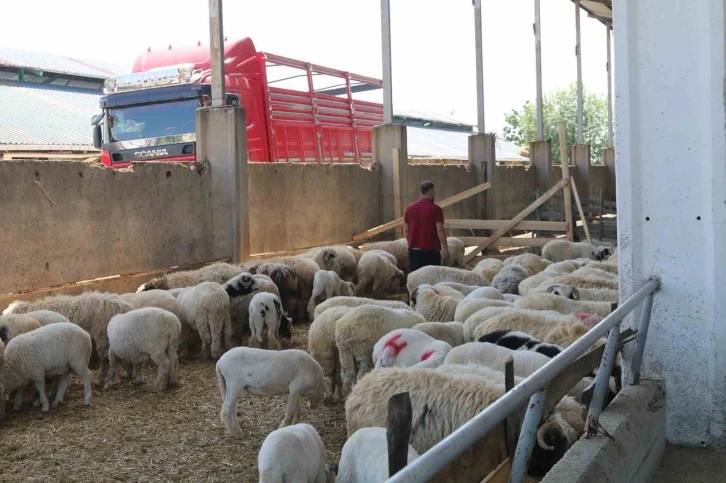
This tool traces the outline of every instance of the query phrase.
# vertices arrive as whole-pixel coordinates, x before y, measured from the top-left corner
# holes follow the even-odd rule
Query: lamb
[[[386,334],[375,344],[372,355],[375,367],[437,367],[443,363],[445,358],[452,346],[445,342],[436,339],[422,332],[412,329],[397,329]]]
[[[232,330],[230,318],[230,300],[224,288],[218,282],[203,282],[198,285],[184,289],[179,294],[177,298],[180,308],[181,322],[185,331],[191,329],[197,331],[202,341],[202,357],[209,357],[210,351],[212,356],[216,358],[222,355],[222,338],[227,347],[231,347]]]
[[[260,477],[260,483],[280,483],[289,482],[312,483],[331,483],[335,481],[335,477],[326,470],[326,453],[322,440],[316,430],[309,424],[300,423],[275,430],[268,435],[263,442],[258,455],[258,470]]]
[[[33,318],[39,322],[41,326],[44,326],[53,323],[57,323],[62,322],[71,323],[65,316],[48,310],[39,310],[37,311],[29,312],[24,315],[26,315]]]
[[[470,294],[474,291],[482,288],[483,287],[465,285],[460,283],[452,282],[441,282],[435,285],[440,287],[444,286],[453,289],[459,292],[464,296],[468,296]]]
[[[358,261],[354,253],[348,247],[342,246],[332,246],[328,247],[323,247],[315,249],[307,255],[318,264],[320,270],[333,271],[344,281],[349,282],[353,282],[357,274],[357,269]]]
[[[497,300],[501,301],[506,299],[500,291],[495,288],[491,287],[478,287],[465,296],[464,300],[471,300],[484,299]]]
[[[406,281],[406,276],[404,272],[399,269],[387,259],[375,253],[366,252],[361,258],[358,267],[358,284],[355,288],[356,294],[372,294],[375,298],[380,298],[387,293],[399,291]]]
[[[532,275],[528,270],[517,264],[513,263],[505,266],[494,278],[491,285],[504,294],[517,294],[520,283],[527,278]]]
[[[598,247],[586,242],[572,242],[562,239],[549,241],[542,249],[542,257],[550,260],[554,262],[558,262],[582,258],[601,261],[607,259],[611,254],[613,250],[609,247]]]
[[[387,433],[384,427],[365,427],[357,430],[346,442],[342,449],[338,475],[335,481],[339,483],[382,483],[388,480],[389,476],[388,447]],[[413,447],[408,445],[407,464],[412,463],[419,456]]]
[[[484,335],[503,330],[524,332],[532,337],[548,343],[564,347],[569,346],[587,332],[588,328],[582,324],[574,317],[546,311],[536,311],[516,309],[514,311],[497,315],[477,325],[473,333],[473,339],[478,340]]]
[[[0,340],[7,344],[9,340],[21,334],[29,332],[41,327],[41,325],[36,319],[26,315],[16,314],[0,315]]]
[[[270,351],[245,347],[237,347],[225,352],[216,364],[216,372],[223,404],[220,413],[221,423],[228,433],[238,437],[244,436],[236,415],[236,402],[242,390],[260,396],[288,395],[286,414],[279,427],[283,427],[296,423],[299,416],[299,399],[303,396],[307,397],[311,408],[317,407],[325,397],[323,372],[319,364],[306,352],[299,350]]]
[[[485,298],[473,299],[467,300],[465,299],[456,306],[455,312],[453,317],[455,321],[463,323],[471,316],[482,309],[489,307],[512,307],[513,303],[503,300],[496,300]]]
[[[370,250],[362,254],[361,257],[362,259],[363,254],[368,253],[379,255],[388,261],[392,264],[398,267],[397,262],[398,264],[396,257],[390,253],[386,251],[378,249],[373,249],[375,250]]]
[[[5,368],[3,383],[6,393],[16,392],[14,407],[15,411],[19,411],[22,405],[24,389],[28,383],[33,383],[38,393],[42,412],[47,413],[49,409],[49,402],[45,393],[45,378],[60,376],[58,388],[51,406],[55,408],[62,403],[72,372],[82,377],[84,384],[84,394],[83,405],[91,404],[91,373],[88,368],[92,347],[91,336],[79,326],[71,323],[56,323],[44,326],[13,338],[7,345],[4,352]]]
[[[360,249],[364,252],[372,250],[382,250],[387,252],[394,256],[397,261],[397,267],[404,272],[408,272],[408,244],[406,238],[402,238],[394,241],[386,241],[367,243],[361,246]]]
[[[243,272],[228,281],[222,285],[230,299],[230,318],[233,334],[236,339],[241,339],[241,334],[249,329],[249,306],[252,299],[257,293],[268,293],[273,294],[279,297],[280,293],[277,286],[268,276],[260,274],[253,275],[247,272]]]
[[[464,324],[457,322],[447,322],[443,323],[437,322],[425,322],[414,325],[412,329],[422,332],[438,340],[443,341],[453,347],[461,345],[465,343],[463,331]]]
[[[535,338],[524,332],[518,331],[501,330],[486,334],[477,339],[479,343],[490,343],[515,351],[527,351],[537,353],[549,358],[554,358],[562,352],[562,348],[554,344],[545,343]]]
[[[109,323],[108,327],[110,368],[104,389],[108,389],[114,381],[118,359],[133,364],[137,384],[143,384],[142,364],[150,359],[156,364],[158,372],[154,387],[154,391],[163,391],[169,386],[174,386],[176,380],[177,354],[182,328],[178,317],[172,312],[156,307],[145,307],[114,316]]]
[[[492,258],[488,258],[478,262],[472,271],[482,276],[487,280],[489,284],[504,266],[502,261],[498,259]]]
[[[406,310],[392,309],[375,306],[360,306],[350,311],[337,321],[335,331],[335,339],[339,354],[343,395],[348,395],[353,384],[373,368],[372,354],[374,346],[379,339],[390,331],[400,328],[410,328],[417,324],[425,321],[422,315]]]
[[[585,313],[598,315],[604,317],[610,314],[611,310],[611,304],[607,302],[593,302],[574,300],[552,293],[530,293],[514,304],[515,308],[535,310],[552,310],[564,314],[568,314]]]
[[[64,316],[90,334],[95,346],[95,350],[100,362],[97,374],[97,383],[102,386],[106,381],[108,370],[108,351],[109,345],[107,333],[107,327],[110,320],[113,316],[133,310],[133,306],[123,300],[116,294],[97,292],[93,291],[74,296],[68,295],[60,295],[52,296],[30,302],[26,301],[15,301],[2,314],[24,314],[40,310],[49,310]]]
[[[314,320],[314,315],[315,309],[318,303],[336,296],[356,296],[355,286],[352,282],[348,282],[341,280],[336,272],[332,271],[321,270],[315,273],[313,291],[308,304],[308,312],[310,320]]]
[[[148,307],[154,307],[166,310],[172,313],[178,318],[180,315],[180,309],[176,298],[165,290],[154,289],[135,293],[120,294],[120,298],[130,304],[136,309]]]
[[[239,266],[225,263],[214,263],[196,270],[185,271],[168,273],[154,278],[139,287],[138,292],[156,289],[166,290],[176,288],[183,288],[195,286],[203,282],[214,282],[221,284],[226,282],[243,271]]]
[[[465,244],[459,238],[453,237],[447,237],[447,243],[449,254],[448,258],[444,259],[442,254],[442,265],[450,267],[463,268],[461,269],[467,268],[464,261],[465,249]]]
[[[436,288],[427,284],[423,284],[416,288],[411,297],[415,311],[423,316],[426,321],[433,322],[444,322],[453,320],[457,305],[463,300],[463,296],[459,292],[452,289],[453,293],[442,293],[446,287]]]
[[[250,303],[249,308],[249,321],[251,334],[248,345],[251,347],[258,347],[263,341],[262,335],[264,327],[267,327],[267,341],[269,349],[280,350],[280,345],[276,338],[279,335],[289,338],[291,337],[291,322],[285,315],[282,310],[282,304],[280,299],[277,295],[263,292],[255,294]]]
[[[335,343],[335,332],[336,322],[351,310],[353,307],[342,306],[340,307],[332,307],[321,314],[313,322],[310,327],[308,335],[308,352],[320,365],[323,371],[326,393],[332,396],[337,387],[340,399],[342,400],[342,382],[340,377],[339,358],[338,349]]]
[[[349,436],[364,427],[383,427],[387,426],[388,404],[390,397],[401,392],[409,392],[411,398],[413,422],[410,445],[421,454],[426,451],[483,410],[504,394],[504,385],[490,380],[477,374],[455,376],[438,370],[452,366],[442,366],[437,369],[406,369],[394,368],[374,371],[361,380],[354,388],[346,403],[346,422]],[[576,440],[584,430],[584,409],[572,399],[565,397],[546,418],[538,431],[537,445],[530,464],[530,475],[540,476],[552,466]],[[498,425],[485,438],[484,444],[491,448],[485,461],[478,461],[482,477],[497,467],[506,456],[503,450],[504,432],[503,425]],[[519,408],[516,414],[518,421],[522,420],[525,407]],[[543,464],[546,458],[548,464]]]
[[[408,274],[407,287],[410,295],[418,286],[424,284],[435,285],[441,282],[454,282],[466,285],[472,285],[483,286],[488,285],[486,279],[482,276],[471,271],[449,267],[433,266],[426,266]]]
[[[543,271],[545,267],[541,258],[531,253],[526,253],[507,259],[504,263],[505,266],[516,264],[527,270],[529,276],[535,275]]]
[[[558,296],[571,300],[576,301],[580,300],[580,291],[576,288],[568,285],[560,284],[553,284],[555,285],[541,286],[529,292],[533,294],[545,292],[543,293],[552,294]]]
[[[373,305],[397,309],[413,311],[413,310],[408,304],[398,301],[380,300],[361,297],[350,297],[338,296],[327,300],[316,307],[314,315],[316,318],[327,309],[335,307],[357,307],[363,305]]]

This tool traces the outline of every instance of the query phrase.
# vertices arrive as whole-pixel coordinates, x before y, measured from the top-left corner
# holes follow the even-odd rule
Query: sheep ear
[[[595,384],[594,378],[583,391],[581,395],[581,402],[585,407],[589,408],[592,398],[594,392]]]
[[[574,300],[580,300],[580,295],[579,291],[576,287],[572,287],[572,294],[574,298]]]

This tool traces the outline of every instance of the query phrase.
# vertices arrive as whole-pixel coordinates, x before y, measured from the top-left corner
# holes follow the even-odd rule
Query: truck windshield
[[[178,101],[121,108],[108,109],[108,114],[111,142],[136,140],[191,133],[195,133],[195,112],[200,103],[200,99],[187,99]]]

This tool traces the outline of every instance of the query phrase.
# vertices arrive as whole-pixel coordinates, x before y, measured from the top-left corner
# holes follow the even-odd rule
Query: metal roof
[[[19,50],[10,48],[0,47],[0,67],[21,68],[45,72],[86,77],[98,79],[104,79],[131,72],[130,66],[124,66],[111,63],[83,60],[65,56]]]
[[[612,0],[581,0],[580,2],[581,8],[587,12],[590,17],[594,18],[607,25],[612,24],[613,15],[612,8]]]
[[[468,138],[471,133],[412,127],[407,127],[407,150],[409,156],[442,159],[457,159],[464,160],[468,159]],[[517,154],[520,147],[513,143],[497,138],[496,147],[496,161],[529,161],[529,159]]]
[[[26,84],[0,80],[0,144],[45,145],[79,145],[93,149],[91,117],[99,112],[99,102],[100,92],[83,89],[34,84]]]

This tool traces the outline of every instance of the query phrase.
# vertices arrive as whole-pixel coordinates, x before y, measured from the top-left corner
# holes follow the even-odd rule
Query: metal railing
[[[608,336],[603,355],[597,375],[587,420],[587,433],[592,434],[596,431],[608,387],[610,375],[617,355],[621,321],[643,302],[635,350],[631,365],[634,377],[632,384],[638,384],[642,359],[649,325],[654,295],[660,284],[659,280],[651,279],[625,302],[583,336],[542,367],[526,378],[480,413],[430,449],[387,481],[393,483],[425,482],[433,477],[520,408],[529,400],[529,404],[520,433],[512,464],[510,483],[519,483],[523,480],[536,438],[537,429],[544,414],[545,405],[543,388],[586,352],[604,336]]]

